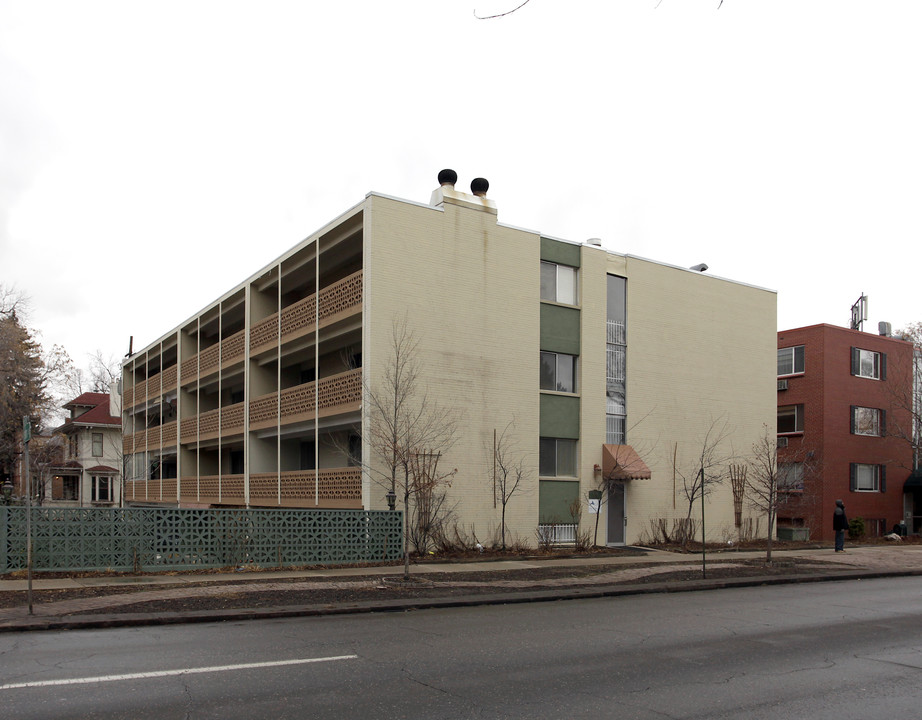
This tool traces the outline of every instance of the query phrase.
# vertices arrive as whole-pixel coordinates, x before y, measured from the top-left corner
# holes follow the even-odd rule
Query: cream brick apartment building
[[[392,355],[394,323],[403,323],[416,340],[421,382],[431,401],[452,409],[460,420],[455,441],[439,462],[456,470],[449,493],[458,526],[486,544],[494,539],[501,517],[494,476],[493,436],[504,431],[524,464],[526,481],[507,505],[507,527],[514,538],[534,545],[539,525],[566,525],[579,506],[584,530],[596,523],[587,498],[605,476],[619,477],[601,503],[599,543],[639,542],[656,521],[683,518],[688,511],[676,470],[694,468],[704,434],[717,422],[731,429],[725,449],[743,455],[775,420],[776,295],[772,291],[601,248],[596,242],[569,242],[500,223],[495,202],[486,197],[486,182],[472,184],[473,195],[454,189],[455,174],[444,170],[428,205],[374,193],[125,362],[123,375],[124,449],[130,469],[125,491],[127,504],[275,508],[386,508],[385,489],[370,471],[368,392],[379,388]],[[735,537],[732,494],[725,485],[708,502],[708,536]]]

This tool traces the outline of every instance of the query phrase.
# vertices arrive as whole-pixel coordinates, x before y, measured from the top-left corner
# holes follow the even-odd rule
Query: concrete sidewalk
[[[796,558],[825,564],[814,574],[778,575],[671,582],[646,582],[634,585],[630,581],[701,565],[701,556],[645,549],[639,555],[511,560],[464,563],[427,563],[410,566],[411,575],[476,573],[557,567],[606,566],[607,570],[590,576],[484,582],[441,580],[438,587],[479,588],[479,592],[448,597],[406,598],[350,603],[259,608],[246,608],[246,594],[280,590],[352,589],[381,583],[380,577],[402,575],[402,566],[223,573],[33,579],[33,590],[63,590],[85,588],[139,586],[146,588],[141,593],[119,593],[36,604],[32,616],[24,606],[0,610],[0,631],[105,627],[401,610],[596,597],[657,592],[672,592],[783,583],[795,583],[922,574],[922,546],[886,546],[868,545],[852,547],[845,553],[834,553],[832,549],[773,551],[774,560]],[[137,613],[120,610],[131,603],[232,594],[242,598],[239,608],[161,613]],[[708,554],[709,566],[736,564],[764,558],[764,551],[728,551]],[[26,591],[27,581],[0,579],[0,592]],[[189,587],[157,588],[163,585],[185,585]]]

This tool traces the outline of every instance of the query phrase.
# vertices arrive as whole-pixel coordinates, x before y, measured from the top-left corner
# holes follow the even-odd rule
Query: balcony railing
[[[214,439],[222,435],[237,434],[243,431],[245,403],[238,403],[213,410],[182,420],[180,430],[182,442],[186,443],[201,440]]]
[[[361,402],[361,369],[356,369],[284,390],[280,393],[274,393],[254,399],[250,403],[250,429],[263,429],[273,427],[280,423],[284,425],[313,419],[315,406],[315,387],[317,394],[318,417],[322,417],[356,410]]]
[[[133,434],[123,436],[123,453],[129,454],[174,446],[177,444],[177,421],[172,421],[159,426],[152,427]]]
[[[300,507],[361,508],[361,472],[359,468],[335,468],[331,469],[293,471],[251,474],[249,484],[249,502],[250,506],[267,507],[273,506]],[[215,503],[238,505],[247,504],[244,474],[216,476],[186,476],[182,478],[179,487],[180,502]],[[136,490],[138,498],[163,502],[176,501],[176,484],[175,480],[150,480]],[[160,493],[161,481],[166,492]]]
[[[132,388],[126,388],[123,392],[123,402],[125,408],[130,408],[151,398],[155,398],[177,388],[178,366],[174,365],[161,372],[151,376],[147,380],[137,383]]]
[[[281,314],[274,313],[253,326],[250,332],[250,345],[251,353],[258,353],[277,346],[280,337],[282,343],[289,342],[313,331],[315,310],[319,310],[319,325],[323,327],[361,307],[362,299],[362,271],[358,271],[323,289],[320,294],[319,307],[315,293],[282,309]]]

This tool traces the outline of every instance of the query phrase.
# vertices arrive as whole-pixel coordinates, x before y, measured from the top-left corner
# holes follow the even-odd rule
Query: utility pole
[[[705,489],[705,472],[704,474],[703,464],[700,470],[701,504],[701,516],[702,538],[702,578],[706,580],[706,544],[705,521]]]
[[[27,564],[27,588],[28,610],[29,615],[33,615],[32,574],[32,537],[31,526],[32,504],[32,490],[29,451],[29,443],[31,439],[31,422],[29,416],[23,416],[23,469],[25,480],[27,500],[26,507]]]

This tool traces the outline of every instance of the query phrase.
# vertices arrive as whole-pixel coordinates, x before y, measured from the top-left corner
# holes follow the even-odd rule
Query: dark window
[[[240,475],[244,474],[244,451],[240,450],[230,451],[230,474],[235,475]]]
[[[576,371],[577,361],[576,356],[567,354],[541,351],[540,356],[541,363],[540,372],[540,389],[571,393],[576,393]]]
[[[576,440],[551,438],[540,438],[539,469],[539,475],[546,477],[575,477],[577,464],[576,457]]]
[[[803,405],[778,406],[777,423],[777,434],[788,433],[803,432],[804,428],[803,409]]]

